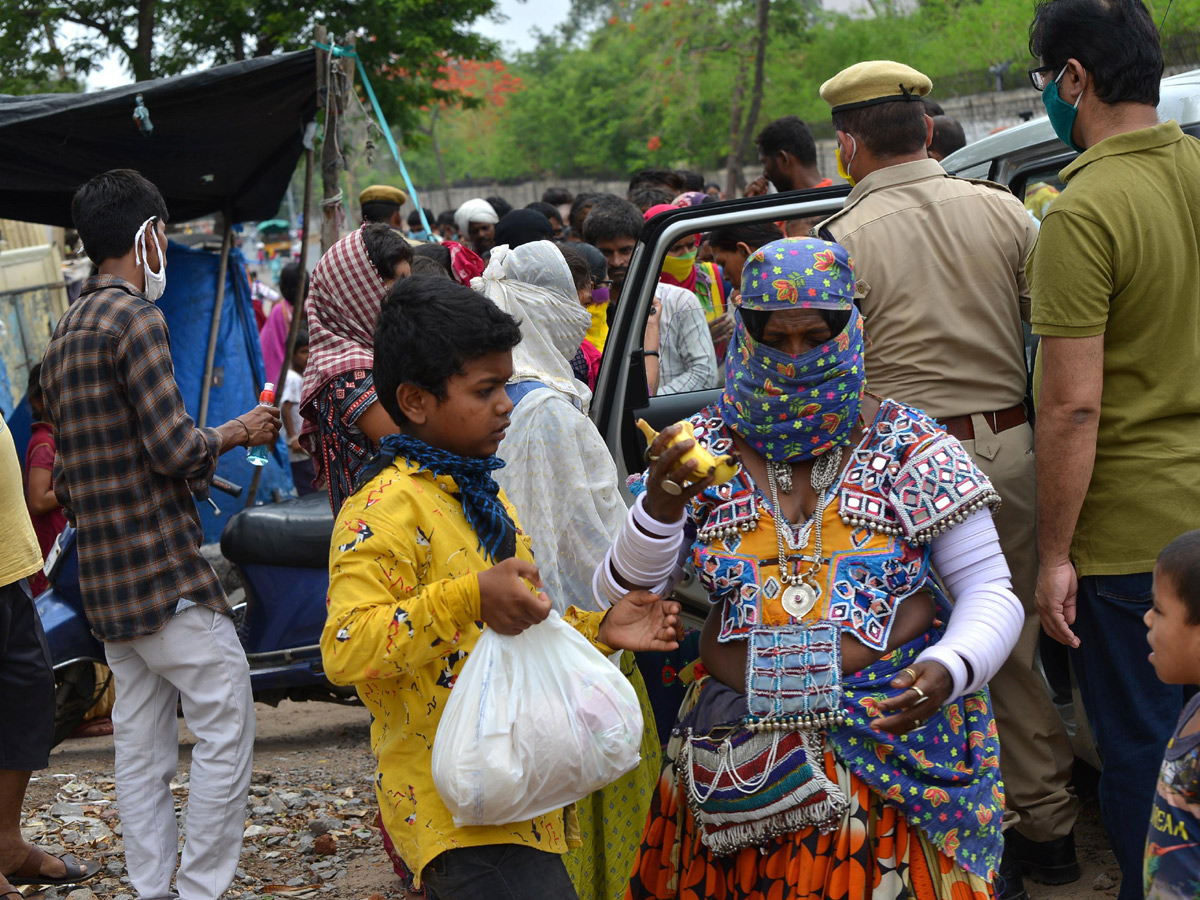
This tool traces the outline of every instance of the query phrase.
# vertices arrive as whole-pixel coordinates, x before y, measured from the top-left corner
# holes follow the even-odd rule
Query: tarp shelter
[[[200,72],[92,93],[0,98],[0,217],[71,227],[70,200],[78,185],[111,168],[135,168],[155,183],[164,194],[172,222],[180,222],[215,213],[229,213],[226,223],[274,218],[304,148],[305,131],[315,119],[317,100],[315,51],[309,50],[244,61]],[[203,413],[206,353],[214,348],[213,375],[207,406],[207,425],[219,424],[251,407],[265,378],[242,258],[231,252],[223,291],[218,291],[219,254],[173,246],[168,250],[168,287],[161,301],[171,334],[176,375],[189,412],[198,420]],[[292,484],[282,443],[264,472],[259,498],[265,500]],[[224,515],[218,521],[206,503],[200,508],[208,541],[217,539],[224,521],[242,502],[217,494]],[[249,483],[251,468],[244,460],[244,451],[235,450],[223,457],[218,472],[239,484]],[[7,417],[21,453],[29,436],[26,402]],[[154,129],[146,136],[132,117],[140,93]]]
[[[273,219],[303,150],[302,137],[307,124],[315,120],[317,97],[315,50],[304,50],[220,66],[201,72],[133,84],[94,93],[0,97],[0,217],[71,227],[70,200],[77,187],[98,173],[117,167],[135,168],[159,187],[166,199],[172,221],[181,222],[231,209],[233,222]],[[154,129],[149,136],[143,134],[132,116],[140,93]]]

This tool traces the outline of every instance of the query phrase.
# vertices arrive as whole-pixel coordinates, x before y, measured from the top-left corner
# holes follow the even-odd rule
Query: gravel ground
[[[255,898],[336,898],[340,900],[393,900],[406,896],[392,871],[374,827],[373,760],[370,754],[368,714],[363,708],[285,701],[277,709],[259,704],[254,769],[241,867],[227,897],[248,900]],[[120,825],[112,778],[112,737],[69,740],[52,752],[50,769],[35,774],[25,800],[25,837],[51,852],[68,851],[102,861],[102,874],[80,890],[47,889],[46,900],[135,900],[124,870]],[[1053,887],[1027,883],[1032,900],[1079,900],[1116,895],[1117,868],[1100,826],[1094,797],[1088,797],[1075,833],[1084,876],[1075,884]],[[187,769],[194,737],[180,721],[180,773],[171,785],[179,812],[185,811],[187,799]]]

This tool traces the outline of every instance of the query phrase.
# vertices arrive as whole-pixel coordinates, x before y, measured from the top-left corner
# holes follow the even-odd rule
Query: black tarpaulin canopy
[[[70,200],[77,187],[95,175],[113,168],[135,168],[157,185],[165,196],[171,220],[178,223],[231,208],[233,221],[274,219],[300,156],[305,125],[315,118],[317,103],[315,51],[311,49],[244,61],[190,74],[144,82],[90,94],[56,94],[0,98],[0,218],[71,227]],[[141,94],[153,126],[152,135],[144,137],[133,117],[137,95]]]

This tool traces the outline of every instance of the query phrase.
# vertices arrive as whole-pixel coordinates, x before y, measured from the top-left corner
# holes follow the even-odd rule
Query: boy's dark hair
[[[664,188],[677,194],[683,191],[683,180],[675,170],[662,168],[644,168],[632,174],[628,187],[629,194],[639,187],[650,186]]]
[[[545,190],[540,201],[555,206],[570,204],[573,202],[574,198],[572,194],[568,189],[561,187],[552,187]]]
[[[511,350],[521,339],[519,323],[485,297],[469,288],[436,275],[414,275],[397,282],[384,299],[375,330],[373,374],[377,397],[394,422],[402,426],[408,421],[399,408],[396,393],[400,385],[410,383],[428,391],[440,400],[445,399],[448,379],[462,372],[468,362],[491,353]]]
[[[593,278],[591,267],[587,259],[573,248],[570,243],[561,243],[556,245],[567,264],[577,291],[590,286]]]
[[[498,218],[502,218],[513,209],[512,205],[503,198],[498,196],[491,196],[484,199],[490,204]]]
[[[298,349],[308,347],[310,342],[309,334],[306,328],[301,327],[297,333],[295,344],[295,349]]]
[[[407,217],[407,223],[411,228],[415,228],[421,225],[421,220],[420,211],[414,209]],[[433,211],[424,207],[423,211],[427,220],[432,228],[435,220]]]
[[[720,185],[716,183],[707,183],[704,189],[706,192],[712,188],[716,188],[720,192],[722,189]]]
[[[922,97],[921,99],[925,109],[926,115],[933,117],[945,115],[944,109],[939,102],[928,97]]]
[[[967,143],[962,125],[956,120],[946,115],[933,116],[934,127],[932,140],[929,146],[929,150],[939,152],[943,158],[964,147]]]
[[[1158,573],[1167,579],[1187,609],[1187,623],[1191,625],[1200,625],[1200,530],[1192,530],[1178,537],[1162,550],[1157,559]]]
[[[41,400],[42,396],[42,389],[40,383],[41,362],[33,365],[28,372],[27,395],[31,401],[35,399]]]
[[[705,188],[704,174],[689,170],[680,170],[678,174],[682,182],[682,187],[684,192],[704,192]]]
[[[364,221],[368,223],[387,223],[401,208],[401,204],[394,203],[386,200],[375,200],[366,202],[361,205],[361,211]]]
[[[412,248],[413,256],[412,266],[414,274],[417,269],[417,263],[423,259],[430,260],[444,270],[447,275],[452,274],[452,263],[450,250],[442,244],[432,243],[428,243]]]
[[[107,260],[122,257],[132,249],[137,231],[146,220],[156,216],[165,223],[169,218],[164,198],[156,186],[134,169],[113,169],[93,178],[81,186],[74,194],[71,205],[72,219],[89,259],[98,266]]]
[[[776,224],[768,222],[750,222],[716,227],[708,236],[708,242],[713,247],[733,252],[739,243],[745,243],[752,251],[781,238],[781,232]]]
[[[527,205],[525,209],[536,211],[552,221],[557,220],[562,224],[562,216],[557,207],[547,202],[536,201]]]
[[[649,185],[643,185],[630,191],[627,200],[643,212],[657,205],[671,204],[675,198],[671,193],[661,187]]]
[[[1029,30],[1029,48],[1032,55],[1054,69],[1051,77],[1056,76],[1069,59],[1074,58],[1093,75],[1097,98],[1108,104],[1130,102],[1157,105],[1164,66],[1160,37],[1148,10],[1140,0],[1039,0]]]
[[[278,286],[280,294],[295,307],[298,302],[302,300],[307,291],[301,288],[307,288],[308,276],[300,262],[292,261],[283,266],[279,274]]]
[[[454,210],[447,210],[437,216],[436,225],[441,226],[447,225],[454,226],[456,225],[454,216],[455,212]]]
[[[797,159],[804,166],[813,168],[817,165],[815,140],[810,129],[804,121],[792,114],[773,120],[755,136],[755,142],[763,156],[772,156],[781,151],[785,151]]]
[[[395,268],[402,262],[412,262],[413,252],[408,242],[389,226],[377,223],[371,223],[362,227],[364,245],[369,259],[379,275],[386,280],[395,279]]]
[[[573,201],[568,215],[569,225],[573,233],[581,236],[584,222],[588,213],[601,194],[593,192],[581,192]]]
[[[434,259],[428,256],[415,256],[411,264],[411,275],[431,275],[449,279],[454,276],[444,268]]]
[[[876,104],[832,113],[832,122],[836,130],[850,133],[876,157],[887,158],[914,153],[926,147],[927,133],[925,105],[915,102],[896,101]]]
[[[644,220],[642,213],[633,203],[619,198],[606,196],[598,199],[584,221],[582,236],[586,242],[598,246],[599,241],[607,241],[622,237],[631,237],[636,240],[640,233]]]

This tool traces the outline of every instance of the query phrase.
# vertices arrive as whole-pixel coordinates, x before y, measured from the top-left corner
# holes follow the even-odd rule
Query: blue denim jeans
[[[1122,873],[1118,900],[1140,900],[1143,896],[1142,868],[1152,803],[1164,750],[1181,714],[1184,698],[1182,686],[1161,683],[1148,659],[1147,629],[1142,620],[1152,601],[1152,572],[1117,576],[1087,576],[1079,579],[1077,618],[1073,628],[1081,644],[1071,655],[1083,700],[1103,763],[1099,789],[1100,814]]]
[[[498,844],[454,849],[443,852],[424,868],[423,879],[430,900],[580,900],[560,856],[523,845]]]

